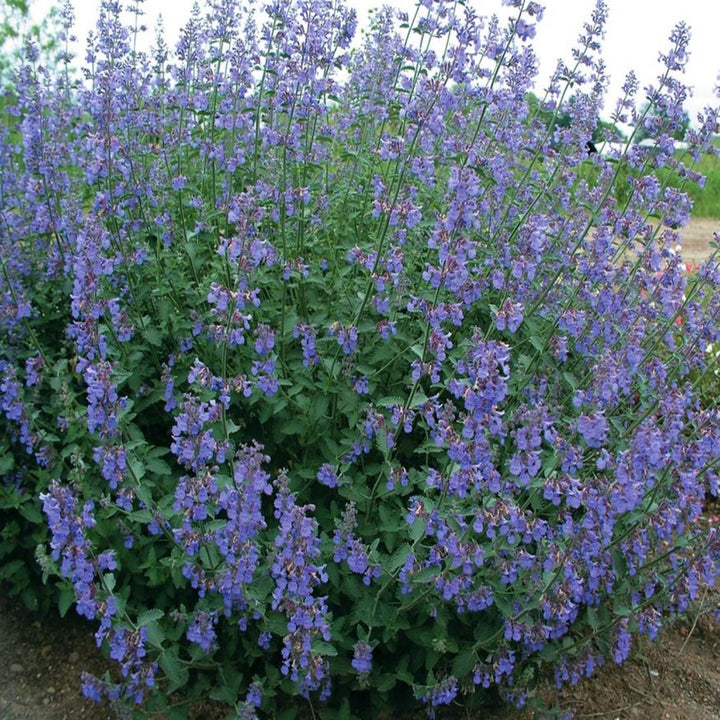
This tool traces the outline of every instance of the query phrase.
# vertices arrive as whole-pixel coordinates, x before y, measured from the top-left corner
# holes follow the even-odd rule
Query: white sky
[[[714,93],[720,71],[720,0],[606,0],[609,10],[603,54],[611,81],[610,90],[606,100],[606,115],[611,111],[627,71],[634,69],[639,79],[641,88],[654,81],[660,70],[657,60],[658,53],[669,48],[668,36],[674,25],[682,19],[690,25],[692,34],[686,80],[694,89],[694,95],[686,106],[693,120],[697,112],[707,105],[719,105],[720,101]],[[569,53],[585,21],[589,19],[596,0],[539,0],[547,8],[533,43],[541,64],[537,90],[542,90],[560,55],[569,61]],[[193,0],[145,0],[146,23],[153,30],[158,13],[163,15],[168,45],[173,48],[179,29],[188,17]],[[101,0],[73,0],[76,11],[76,34],[83,40],[78,57],[84,56],[84,35],[93,27]],[[413,0],[348,0],[357,10],[361,24],[368,18],[368,8],[389,4],[411,11],[414,6]],[[501,0],[470,0],[483,16],[497,12],[504,18],[509,9],[501,7]],[[30,0],[33,17],[38,18],[59,0]],[[146,34],[152,42],[154,31]],[[202,9],[204,0],[198,0]]]

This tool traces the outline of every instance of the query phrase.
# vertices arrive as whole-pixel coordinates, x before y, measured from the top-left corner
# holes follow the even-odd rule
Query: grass
[[[706,176],[705,186],[701,189],[694,183],[688,183],[687,191],[693,201],[694,205],[692,216],[696,218],[713,218],[720,219],[720,158],[714,155],[706,155],[701,161],[697,169],[701,173]]]
[[[695,169],[706,178],[704,188],[699,187],[696,183],[689,182],[683,187],[693,201],[693,208],[692,217],[698,219],[703,218],[720,219],[720,155],[707,153]],[[684,160],[691,166],[691,162],[684,151],[678,151],[675,156],[679,159]],[[674,176],[671,180],[671,184],[678,187],[682,185],[680,178]],[[715,147],[720,148],[720,137],[716,137],[714,141]],[[663,177],[661,170],[658,174],[662,181]]]
[[[694,169],[705,177],[705,185],[701,188],[697,183],[682,179],[674,170],[667,168],[661,168],[656,171],[657,176],[661,184],[679,188],[688,193],[693,203],[692,218],[697,219],[720,219],[720,156],[713,154],[706,154]],[[622,203],[629,188],[629,173],[626,167],[622,167],[618,175],[615,190],[618,201]],[[676,159],[684,161],[688,166],[692,167],[692,162],[686,152],[681,150],[676,152]],[[585,179],[592,181],[592,173],[596,171],[590,169],[590,164],[584,171]],[[720,138],[715,142],[720,147]]]

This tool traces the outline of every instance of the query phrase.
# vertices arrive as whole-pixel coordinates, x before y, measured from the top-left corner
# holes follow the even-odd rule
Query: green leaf
[[[149,327],[143,332],[143,336],[148,342],[150,344],[156,347],[162,346],[162,335],[157,329],[153,327]]]
[[[25,607],[32,611],[37,611],[38,607],[38,598],[37,594],[33,588],[27,588],[20,593],[20,597]]]
[[[426,522],[422,517],[417,517],[410,528],[409,534],[411,539],[415,542],[424,536],[426,527]]]
[[[391,574],[405,563],[411,551],[411,546],[407,542],[395,550],[388,563],[387,568]]]
[[[242,426],[236,424],[233,420],[228,417],[225,421],[225,427],[227,431],[228,435],[232,435],[236,433],[241,430],[242,430]]]
[[[157,304],[159,317],[163,325],[167,325],[172,309],[172,304],[168,298],[164,297],[159,299]]]
[[[373,623],[374,619],[374,608],[375,602],[374,598],[367,594],[359,600],[359,602],[352,608],[352,612],[350,620],[351,624],[366,623]]]
[[[587,607],[587,617],[589,625],[594,629],[596,629],[600,626],[600,622],[596,608],[591,607]]]
[[[382,674],[376,681],[375,679],[374,685],[377,691],[382,692],[387,692],[393,688],[396,684],[396,680],[395,676],[388,674]]]
[[[317,393],[311,404],[310,413],[310,417],[313,422],[316,422],[326,416],[329,406],[330,396],[323,393]]]
[[[10,453],[5,453],[0,456],[0,477],[6,475],[10,473],[14,466],[14,456]]]
[[[166,636],[162,628],[157,622],[153,621],[146,625],[148,642],[153,646],[160,648]]]
[[[380,521],[380,530],[387,532],[393,532],[405,527],[406,523],[403,517],[403,514],[397,504],[393,503],[393,507],[389,507],[388,504],[383,503],[378,505]]]
[[[291,419],[279,424],[276,428],[276,432],[282,435],[290,436],[295,435],[301,435],[304,433],[306,426],[303,422],[297,419]]]
[[[0,509],[8,509],[17,510],[20,506],[20,497],[17,489],[6,486],[0,485]],[[3,535],[9,526],[9,523],[3,527]]]
[[[144,477],[145,473],[145,466],[136,456],[131,455],[127,457],[127,462],[134,476],[135,480],[139,481]]]
[[[238,701],[237,692],[231,687],[227,685],[220,686],[215,686],[209,694],[210,698],[217,701],[222,702],[228,705],[233,705]]]
[[[134,520],[141,523],[148,523],[152,521],[154,517],[154,515],[151,511],[147,510],[138,510],[130,512],[130,517]]]
[[[634,614],[634,610],[632,606],[626,601],[620,601],[613,607],[614,614],[619,617],[630,617]]]
[[[169,464],[163,460],[158,458],[148,458],[146,462],[146,467],[153,475],[166,476],[173,474]]]
[[[152,494],[150,488],[144,485],[140,485],[135,489],[135,493],[138,499],[148,507],[152,507],[154,503],[153,504]]]
[[[284,616],[274,613],[266,619],[264,626],[265,630],[279,636],[283,636],[287,634],[287,620]]]
[[[319,708],[319,715],[322,720],[352,720],[353,716],[351,712],[349,700],[344,698],[340,707],[338,708]]]
[[[615,575],[618,580],[622,579],[627,576],[628,569],[628,565],[625,557],[622,552],[619,550],[613,553],[613,559],[616,570]]]
[[[34,502],[26,502],[21,505],[19,510],[21,515],[27,520],[34,524],[41,524],[43,520],[42,514],[39,508]]]
[[[276,716],[277,720],[294,720],[297,716],[297,712],[296,708],[289,708],[278,712]]]
[[[545,344],[542,338],[532,334],[529,338],[531,344],[534,348],[540,352],[545,352]]]
[[[58,599],[58,607],[61,617],[65,617],[68,610],[75,601],[75,596],[74,589],[70,586],[64,585],[60,591]]]
[[[143,627],[150,624],[153,621],[161,619],[165,614],[163,610],[157,608],[155,609],[151,609],[144,611],[138,616],[137,621],[137,625]]]
[[[476,655],[473,650],[465,650],[456,657],[452,666],[452,674],[461,678],[463,677],[472,671],[477,661]]]
[[[435,632],[433,627],[423,627],[421,628],[412,628],[408,630],[407,634],[415,643],[423,647],[428,648],[430,647],[433,641]]]
[[[317,653],[324,656],[331,656],[333,657],[338,655],[338,651],[332,644],[322,641],[316,641],[312,643],[312,648],[313,652]]]
[[[165,689],[168,695],[182,687],[187,683],[189,675],[188,670],[183,666],[178,657],[178,647],[170,647],[158,657],[158,663],[164,672],[168,680],[168,687]]]
[[[169,709],[167,716],[167,720],[187,720],[188,714],[188,707],[185,703],[180,705],[176,705]]]
[[[410,408],[414,409],[420,406],[427,401],[427,397],[423,391],[418,389],[415,393],[410,404]]]
[[[0,580],[5,580],[10,579],[17,574],[26,574],[25,564],[22,560],[18,559],[0,565]],[[1,553],[0,557],[4,557]]]

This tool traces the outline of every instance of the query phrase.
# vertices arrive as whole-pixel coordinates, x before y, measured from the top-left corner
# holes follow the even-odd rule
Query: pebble
[[[10,672],[13,674],[20,674],[24,672],[24,668],[21,664],[17,663],[12,663],[10,666]]]
[[[68,658],[70,663],[75,663],[79,661],[80,657],[79,653],[76,651],[72,651],[74,652],[71,652]]]

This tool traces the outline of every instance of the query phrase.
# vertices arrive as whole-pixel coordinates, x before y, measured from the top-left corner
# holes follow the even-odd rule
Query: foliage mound
[[[676,245],[692,205],[683,191],[658,180],[659,167],[695,183],[698,174],[675,158],[673,135],[683,121],[688,31],[682,23],[673,31],[657,83],[636,104],[637,80],[630,74],[609,126],[630,121],[658,140],[652,150],[628,143],[621,158],[587,154],[607,84],[599,51],[606,9],[600,1],[567,63],[559,63],[545,98],[528,106],[536,65],[530,42],[543,10],[536,2],[509,1],[508,18],[482,18],[465,3],[423,0],[410,17],[382,9],[354,51],[355,15],[335,0],[287,0],[247,11],[230,0],[211,0],[193,13],[173,53],[159,35],[152,54],[140,53],[115,1],[104,0],[82,79],[75,79],[69,51],[52,73],[39,64],[32,44],[5,100],[0,152],[1,349],[0,374],[1,559],[6,586],[32,601],[30,551],[61,606],[98,621],[97,638],[120,668],[116,675],[83,678],[88,697],[108,697],[136,714],[154,711],[181,718],[190,699],[207,696],[233,707],[237,717],[291,717],[302,695],[329,718],[421,704],[534,702],[533,688],[549,670],[560,684],[588,675],[606,660],[624,661],[634,633],[656,634],[665,616],[683,610],[718,573],[719,535],[696,524],[707,492],[717,496],[719,410],[700,396],[716,366],[720,270],[713,258],[689,278]],[[686,138],[693,163],[706,152],[719,116],[709,108]],[[622,167],[628,187],[619,202],[615,190]],[[69,38],[73,14],[65,7],[61,20]]]

